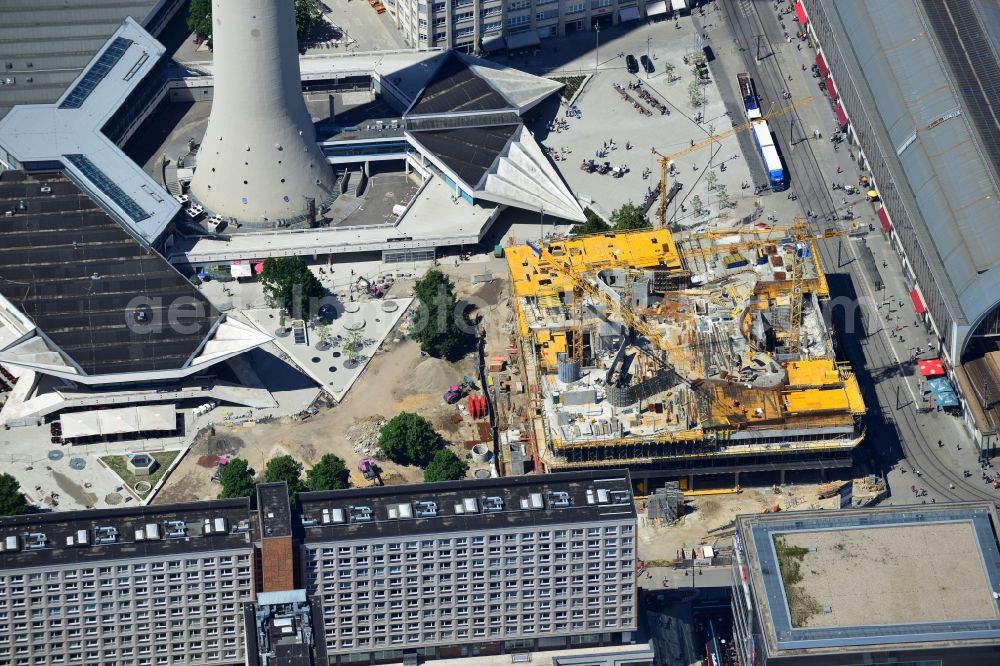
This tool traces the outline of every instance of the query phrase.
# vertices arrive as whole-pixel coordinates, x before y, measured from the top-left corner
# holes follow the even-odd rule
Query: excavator
[[[378,285],[373,283],[365,277],[361,276],[357,280],[358,285],[362,283],[366,292],[373,298],[380,298],[384,295],[382,289]]]

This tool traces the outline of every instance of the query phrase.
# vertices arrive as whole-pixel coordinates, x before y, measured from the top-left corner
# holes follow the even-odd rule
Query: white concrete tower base
[[[191,192],[211,212],[245,221],[288,219],[309,211],[310,200],[318,207],[333,189],[334,176],[315,140],[315,133],[301,90],[293,0],[213,0],[214,98],[209,122],[198,156]]]

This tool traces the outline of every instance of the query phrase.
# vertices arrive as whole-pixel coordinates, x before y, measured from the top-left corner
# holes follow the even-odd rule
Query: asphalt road
[[[973,444],[956,418],[939,412],[919,413],[922,402],[920,382],[914,377],[910,343],[923,344],[927,335],[917,326],[894,338],[895,327],[913,319],[900,266],[881,238],[869,240],[879,262],[886,262],[881,273],[887,289],[877,292],[858,258],[857,241],[833,239],[819,243],[820,256],[828,270],[832,299],[844,298],[858,305],[841,316],[837,310],[832,318],[842,356],[851,362],[858,376],[869,410],[866,420],[867,436],[860,457],[862,471],[884,471],[888,476],[894,504],[950,500],[998,500],[1000,493],[983,483]],[[753,76],[765,110],[773,99],[782,105],[782,91],[789,90],[793,99],[812,94],[815,102],[770,121],[792,180],[791,190],[798,196],[799,217],[812,210],[819,216],[810,223],[814,234],[844,224],[836,219],[845,207],[863,207],[863,202],[835,200],[829,183],[856,181],[857,173],[845,155],[846,145],[836,155],[826,137],[834,126],[828,102],[815,84],[808,67],[803,72],[800,65],[813,54],[804,44],[801,51],[786,40],[784,29],[770,2],[743,0],[720,0],[696,24],[714,21],[726,27],[727,38],[720,29],[713,39],[717,54],[723,44],[739,55],[743,68]],[[911,491],[911,485],[925,488],[929,494],[918,499]],[[794,32],[797,25],[787,14],[782,23]],[[838,162],[849,165],[843,176],[834,171]],[[822,140],[807,138],[815,128],[824,133]],[[971,478],[963,477],[963,470],[971,470]],[[755,152],[746,157],[757,162]],[[779,6],[787,9],[788,0]]]

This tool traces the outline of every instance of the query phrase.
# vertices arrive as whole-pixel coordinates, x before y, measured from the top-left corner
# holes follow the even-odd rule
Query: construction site
[[[641,489],[666,479],[681,479],[683,489],[693,489],[695,475],[733,474],[733,487],[740,486],[740,472],[778,471],[784,483],[784,471],[851,468],[853,450],[863,439],[864,402],[855,376],[847,366],[836,361],[835,344],[822,312],[829,291],[813,238],[801,221],[786,227],[760,225],[675,235],[665,229],[593,236],[506,248],[516,320],[514,335],[529,403],[520,429],[503,437],[501,455],[510,473],[628,466]]]

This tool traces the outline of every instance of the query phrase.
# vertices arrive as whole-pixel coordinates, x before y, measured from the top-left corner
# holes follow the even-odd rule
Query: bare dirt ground
[[[839,498],[816,500],[816,484],[801,484],[779,487],[780,493],[774,493],[772,488],[744,488],[740,493],[730,494],[708,495],[689,498],[687,502],[688,513],[672,525],[658,525],[644,520],[645,506],[640,511],[641,518],[639,530],[639,558],[648,561],[670,561],[677,559],[680,549],[708,545],[723,550],[730,549],[732,541],[732,529],[723,529],[732,523],[736,515],[759,513],[777,504],[781,511],[821,508],[833,509],[838,505]]]
[[[289,453],[308,467],[326,453],[334,453],[345,460],[349,469],[354,470],[365,454],[356,452],[353,440],[373,420],[388,419],[402,411],[414,412],[428,419],[456,453],[464,457],[467,452],[465,443],[479,437],[475,425],[457,406],[444,404],[443,395],[451,385],[459,384],[466,375],[478,382],[475,353],[471,353],[455,364],[421,355],[418,344],[408,339],[393,344],[391,334],[381,350],[374,356],[365,372],[339,405],[323,410],[305,421],[286,418],[267,423],[238,425],[233,427],[217,426],[215,435],[198,439],[154,500],[157,504],[215,498],[221,487],[210,480],[217,462],[212,456],[235,456],[246,458],[259,473],[271,458]],[[473,296],[490,322],[489,331],[497,319],[505,317],[506,302],[498,297],[506,291],[505,282],[489,283],[472,287],[467,280],[455,279],[458,299]],[[385,484],[419,483],[424,476],[421,469],[380,460]]]

